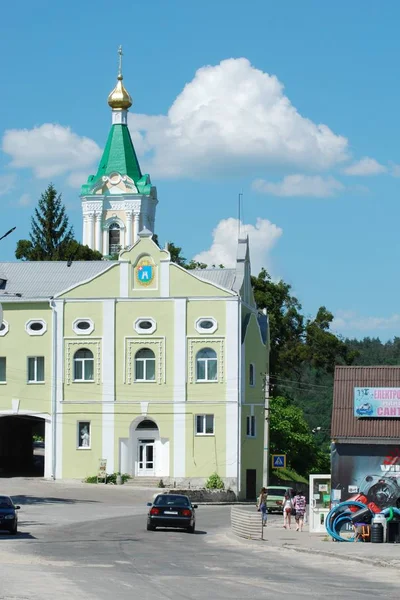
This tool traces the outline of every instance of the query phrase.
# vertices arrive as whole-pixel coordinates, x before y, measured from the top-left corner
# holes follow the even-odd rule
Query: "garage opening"
[[[0,477],[7,477],[20,476],[40,477],[44,477],[45,441],[45,420],[37,417],[23,416],[8,416],[0,418]]]

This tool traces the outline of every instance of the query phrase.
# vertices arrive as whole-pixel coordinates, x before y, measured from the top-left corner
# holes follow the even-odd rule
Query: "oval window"
[[[81,321],[77,323],[76,327],[80,330],[88,330],[91,326],[91,324],[87,321]]]
[[[6,327],[3,321],[0,326],[0,331],[4,331],[6,328]]]
[[[153,324],[149,321],[141,321],[139,324],[139,328],[142,329],[147,330],[152,328],[153,326]]]
[[[42,322],[38,321],[36,322],[32,322],[29,327],[33,331],[40,331],[44,328],[44,324]]]
[[[201,329],[211,329],[214,325],[214,323],[210,320],[202,320],[199,325]]]

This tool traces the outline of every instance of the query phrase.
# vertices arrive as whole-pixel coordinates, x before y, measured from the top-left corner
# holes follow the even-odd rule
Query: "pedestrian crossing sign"
[[[273,468],[285,468],[286,466],[286,456],[285,454],[282,454],[278,455],[272,455],[272,464]]]

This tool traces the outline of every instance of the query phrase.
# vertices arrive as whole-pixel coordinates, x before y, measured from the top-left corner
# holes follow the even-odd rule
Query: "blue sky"
[[[143,169],[149,172],[159,192],[156,229],[161,241],[170,240],[183,247],[185,256],[230,264],[234,257],[238,192],[243,192],[243,230],[251,235],[253,267],[265,265],[274,277],[290,282],[306,313],[312,315],[324,304],[336,315],[335,329],[343,335],[392,337],[400,334],[398,250],[400,162],[399,79],[398,71],[400,3],[392,0],[380,4],[371,0],[343,2],[253,0],[247,4],[234,0],[191,2],[184,0],[150,0],[119,5],[108,2],[22,2],[17,7],[10,2],[3,7],[0,34],[2,62],[0,184],[1,232],[17,224],[17,231],[1,243],[1,260],[13,260],[16,241],[28,236],[30,218],[38,197],[50,180],[61,191],[78,238],[81,234],[79,185],[93,171],[110,128],[111,116],[105,99],[115,83],[118,44],[124,46],[124,81],[134,100],[129,123]]]

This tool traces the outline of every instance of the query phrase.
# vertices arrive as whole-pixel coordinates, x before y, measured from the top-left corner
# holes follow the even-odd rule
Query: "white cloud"
[[[398,329],[400,325],[400,314],[394,314],[388,317],[362,316],[355,312],[351,311],[337,311],[332,325],[333,329],[344,332],[348,330],[361,331],[363,332],[379,330],[386,330],[395,328]]]
[[[365,157],[342,170],[346,175],[355,176],[367,176],[376,175],[384,173],[388,171],[387,167],[379,163],[374,159],[369,157]]]
[[[238,219],[233,218],[229,218],[220,221],[213,231],[213,241],[211,247],[207,250],[201,252],[194,257],[195,261],[206,263],[208,265],[217,265],[222,264],[227,268],[232,267],[236,264],[236,260],[238,241],[238,227],[239,223]],[[252,268],[252,272],[258,274],[262,267],[268,268],[270,262],[269,253],[284,231],[276,225],[265,219],[258,218],[255,225],[247,224],[241,224],[240,231],[241,237],[249,235],[250,252],[250,256]]]
[[[343,184],[331,176],[325,177],[317,175],[311,176],[299,174],[285,176],[281,182],[271,182],[261,179],[255,180],[252,185],[253,189],[259,192],[271,195],[285,197],[301,196],[314,197],[330,197],[343,190],[344,188]]]
[[[1,175],[0,178],[0,196],[2,196],[7,194],[13,189],[15,184],[16,178],[15,174],[9,174],[5,175]]]
[[[25,193],[21,195],[17,203],[18,203],[19,206],[24,207],[30,205],[32,200],[30,194],[26,193]]]
[[[147,159],[146,168],[154,175],[166,177],[196,176],[213,173],[235,173],[239,169],[260,168],[269,169],[281,166],[320,170],[331,167],[347,159],[348,140],[332,132],[327,125],[315,123],[299,114],[283,91],[283,86],[276,77],[255,68],[244,58],[223,60],[219,65],[202,67],[197,71],[193,80],[185,86],[170,108],[166,116],[130,115],[129,124],[137,151]]]
[[[400,177],[400,166],[399,164],[391,163],[391,175],[394,177]]]
[[[85,183],[86,183],[88,176],[88,172],[74,171],[75,172],[71,172],[67,178],[67,182],[70,187],[75,188],[79,188]]]
[[[70,128],[55,124],[47,123],[29,130],[7,130],[3,137],[2,150],[11,156],[11,166],[18,168],[30,168],[38,178],[47,178],[64,174],[70,171],[91,166],[96,159],[100,156],[101,150],[93,140],[75,134]]]

